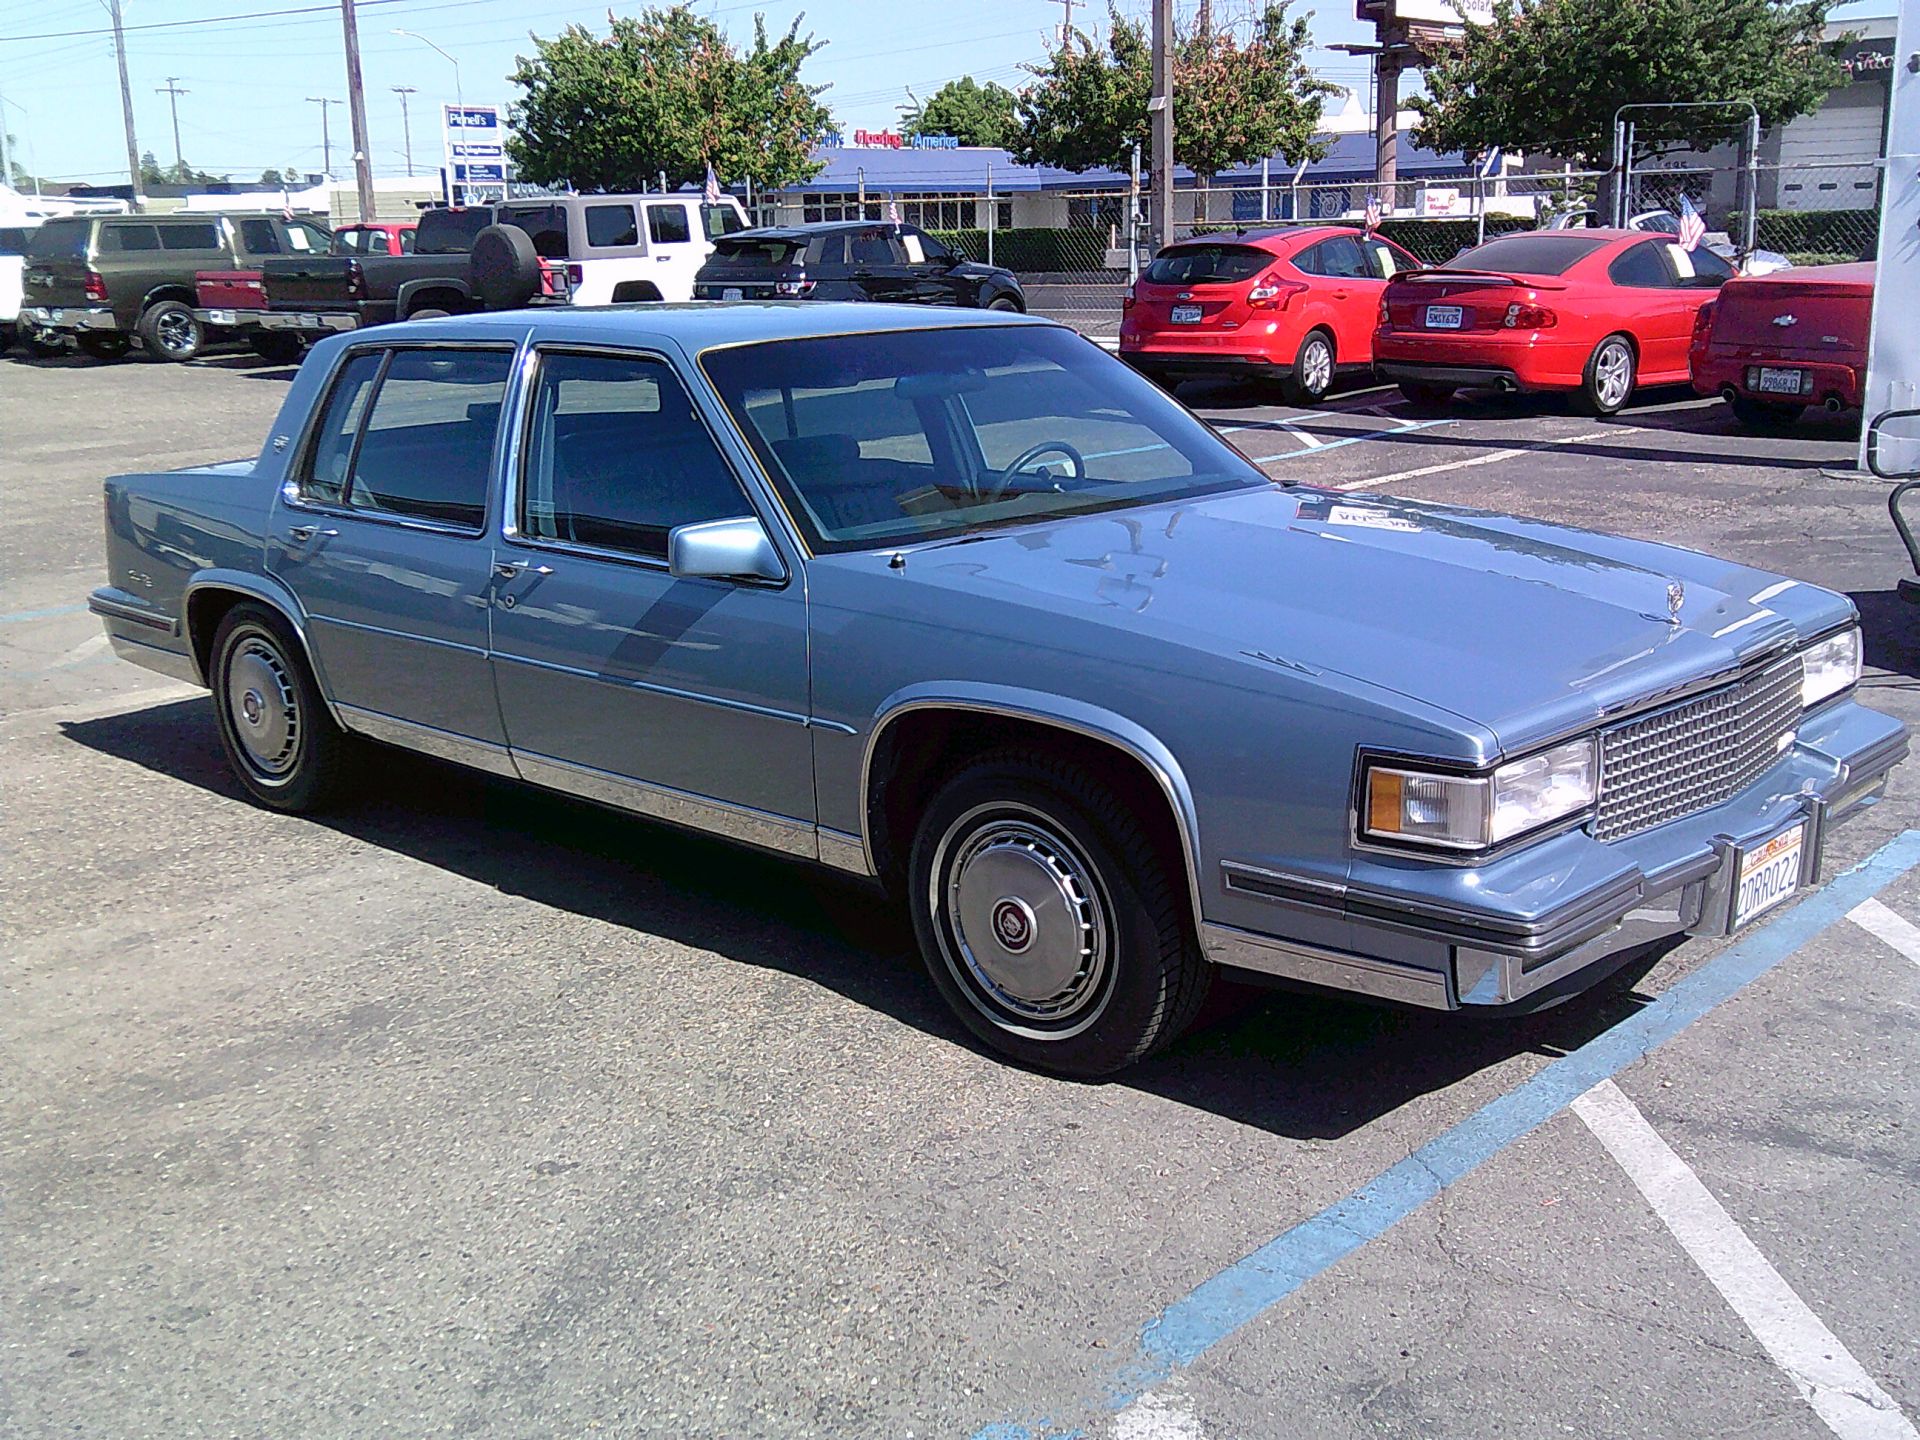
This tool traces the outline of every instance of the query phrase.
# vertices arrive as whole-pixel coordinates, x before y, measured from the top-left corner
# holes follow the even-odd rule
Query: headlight
[[[1862,659],[1861,632],[1856,626],[1807,647],[1802,651],[1803,669],[1802,701],[1804,707],[1810,707],[1856,684],[1860,678]]]
[[[1594,805],[1597,791],[1596,743],[1590,738],[1570,742],[1502,766],[1487,775],[1459,776],[1376,763],[1367,768],[1363,829],[1366,836],[1458,850],[1480,850],[1580,812]]]

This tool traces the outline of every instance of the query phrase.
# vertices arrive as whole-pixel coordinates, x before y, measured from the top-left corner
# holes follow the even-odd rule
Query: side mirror
[[[786,568],[758,518],[745,516],[678,526],[670,532],[668,542],[669,573],[676,578],[704,578],[777,581],[786,579]]]

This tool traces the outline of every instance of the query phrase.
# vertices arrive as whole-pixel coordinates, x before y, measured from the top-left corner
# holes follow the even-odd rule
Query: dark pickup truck
[[[317,255],[266,261],[261,272],[268,308],[259,323],[267,330],[319,334],[426,316],[459,313],[479,308],[471,272],[473,239],[497,219],[493,206],[431,209],[421,215],[412,254]]]

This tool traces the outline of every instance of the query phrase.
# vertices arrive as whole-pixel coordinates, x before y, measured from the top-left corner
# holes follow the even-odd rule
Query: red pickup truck
[[[1788,422],[1816,403],[1832,413],[1859,407],[1866,366],[1875,266],[1864,262],[1800,268],[1728,281],[1697,316],[1690,349],[1690,377],[1696,392],[1726,398],[1740,423],[1758,426]]]

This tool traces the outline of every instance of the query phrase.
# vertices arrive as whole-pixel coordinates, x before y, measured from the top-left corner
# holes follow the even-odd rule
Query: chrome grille
[[[1601,732],[1601,792],[1594,825],[1595,837],[1604,841],[1630,836],[1723,802],[1753,783],[1781,756],[1784,738],[1794,733],[1801,710],[1802,661],[1795,655],[1712,691]]]

